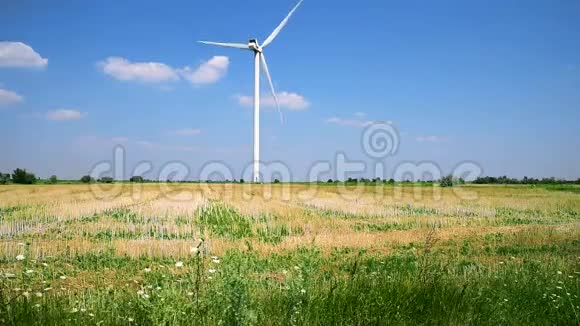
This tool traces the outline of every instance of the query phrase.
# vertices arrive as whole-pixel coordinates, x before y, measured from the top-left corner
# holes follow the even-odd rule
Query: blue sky
[[[283,99],[286,122],[281,124],[274,108],[262,108],[262,160],[286,162],[295,179],[305,179],[308,168],[317,161],[333,161],[337,152],[345,153],[349,159],[376,162],[361,150],[361,135],[365,127],[376,121],[391,121],[400,133],[399,152],[384,162],[391,168],[402,162],[434,161],[446,173],[462,161],[473,161],[482,167],[485,175],[580,177],[580,1],[352,1],[306,0],[265,54],[277,89]],[[194,180],[204,162],[220,161],[232,167],[237,176],[251,160],[252,132],[252,110],[243,104],[253,92],[253,59],[249,52],[203,46],[197,40],[244,42],[255,37],[263,41],[295,3],[291,1],[105,1],[93,2],[9,1],[1,4],[0,17],[0,172],[24,166],[42,176],[56,175],[75,179],[88,172],[95,163],[111,159],[114,144],[125,147],[129,167],[147,159],[157,168],[170,161],[186,162]]]

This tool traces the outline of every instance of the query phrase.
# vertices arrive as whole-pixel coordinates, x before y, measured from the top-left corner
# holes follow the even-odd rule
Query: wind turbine
[[[253,182],[260,182],[259,170],[260,158],[260,94],[260,66],[261,66],[269,83],[270,89],[280,116],[281,121],[283,121],[282,114],[276,93],[272,81],[263,51],[273,41],[288,22],[289,19],[304,0],[300,0],[289,13],[267,38],[261,46],[256,39],[250,39],[247,44],[239,43],[228,43],[201,41],[198,42],[205,44],[231,48],[235,48],[252,51],[254,52],[254,76],[255,80],[254,89],[254,117],[253,121],[254,127],[253,168]]]

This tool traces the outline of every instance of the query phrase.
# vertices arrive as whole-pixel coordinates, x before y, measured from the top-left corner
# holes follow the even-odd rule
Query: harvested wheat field
[[[463,186],[455,189],[419,186],[383,185],[378,186],[214,184],[115,184],[97,191],[90,185],[0,186],[0,324],[85,325],[186,325],[379,324],[579,324],[580,307],[580,196],[577,188],[566,191],[527,186]]]

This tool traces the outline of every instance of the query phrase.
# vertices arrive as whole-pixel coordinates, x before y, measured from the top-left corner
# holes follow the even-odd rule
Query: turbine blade
[[[202,41],[198,41],[198,42],[203,44],[219,46],[223,47],[236,48],[248,50],[250,49],[248,45],[247,44],[237,43],[226,43],[214,42]]]
[[[264,42],[261,47],[264,48],[270,44],[276,37],[284,27],[287,23],[289,19],[300,5],[303,1],[304,0],[300,0],[295,6],[289,13],[286,17],[278,26],[268,37]]]
[[[280,107],[278,100],[272,80],[269,71],[264,54],[262,53],[260,54],[261,60],[261,64],[264,72],[269,84],[271,92],[275,102],[280,117],[281,123],[284,123],[284,119]]]

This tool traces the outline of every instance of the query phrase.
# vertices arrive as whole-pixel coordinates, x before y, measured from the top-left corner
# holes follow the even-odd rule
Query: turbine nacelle
[[[250,39],[248,42],[248,46],[250,50],[252,50],[256,52],[262,53],[262,49],[259,45],[257,40],[255,39]]]

